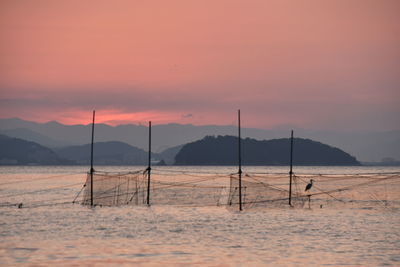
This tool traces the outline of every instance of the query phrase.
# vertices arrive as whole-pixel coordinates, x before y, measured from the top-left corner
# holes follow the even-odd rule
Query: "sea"
[[[299,208],[282,207],[265,209],[232,210],[221,206],[192,206],[166,205],[106,207],[91,207],[79,204],[82,197],[81,193],[87,176],[88,166],[1,166],[0,174],[0,266],[7,266],[400,266],[400,209],[380,205],[368,208],[341,206],[337,208],[314,206]],[[295,167],[295,173],[351,174],[400,172],[400,167],[320,167]],[[167,166],[154,168],[154,173],[166,171],[177,172],[183,171],[188,175],[199,172],[206,173],[229,174],[237,172],[236,167],[192,167]],[[288,173],[288,167],[246,167],[242,170],[260,173]],[[98,169],[111,172],[136,171],[146,169],[139,166],[99,166]]]

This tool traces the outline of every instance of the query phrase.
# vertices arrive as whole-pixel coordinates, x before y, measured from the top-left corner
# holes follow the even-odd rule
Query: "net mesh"
[[[309,202],[308,206],[312,205],[338,207],[344,206],[366,208],[370,208],[375,206],[400,208],[400,173],[392,173],[390,174],[383,174],[339,175],[303,175],[298,177],[299,182],[305,186],[312,178],[314,181],[313,186],[307,194],[309,198]]]
[[[276,207],[287,206],[289,201],[288,180],[288,175],[282,174],[266,175],[246,174],[241,178],[242,190],[242,209]],[[230,189],[229,206],[235,206],[239,205],[239,180],[238,175],[234,176],[231,176]],[[299,193],[297,179],[293,179],[292,184],[292,197],[291,204],[296,207],[304,205],[305,196]]]
[[[291,206],[300,208],[325,207],[340,207],[344,206],[367,208],[376,206],[400,208],[400,173],[387,173],[381,174],[375,173],[373,174],[297,174],[292,176],[292,183]],[[151,176],[149,201],[151,205],[200,206],[224,206],[230,209],[238,209],[239,203],[239,174],[205,173],[169,171],[163,171],[152,171]],[[93,205],[108,206],[135,205],[147,205],[148,189],[148,170],[142,170],[135,172],[117,173],[93,172]],[[252,209],[288,207],[289,199],[289,178],[288,174],[243,173],[241,178],[242,198],[242,209]],[[86,205],[91,205],[91,176],[89,172],[85,186],[82,203]],[[305,187],[309,184],[313,180],[310,190],[305,191]]]
[[[226,175],[210,174],[166,173],[161,174],[156,172],[152,172],[150,187],[149,201],[151,205],[204,206],[217,206],[226,204],[229,192],[226,184]],[[148,185],[148,170],[124,173],[93,172],[93,205],[101,206],[140,205],[147,205]],[[91,174],[88,172],[84,190],[82,203],[85,205],[91,205]]]
[[[147,187],[147,181],[143,178],[146,178],[139,172],[113,173],[105,172],[93,172],[93,205],[106,206],[116,206],[134,204],[138,205],[145,203],[146,194],[145,190]],[[91,205],[92,198],[91,189],[91,180],[92,174],[88,172],[82,203],[85,205]]]

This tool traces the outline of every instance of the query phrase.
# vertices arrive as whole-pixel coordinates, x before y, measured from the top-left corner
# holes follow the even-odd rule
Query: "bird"
[[[315,180],[311,179],[310,178],[310,182],[306,185],[305,191],[306,191],[310,190],[313,184],[313,181]]]

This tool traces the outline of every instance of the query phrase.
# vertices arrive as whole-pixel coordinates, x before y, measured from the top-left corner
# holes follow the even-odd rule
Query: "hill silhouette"
[[[148,161],[148,152],[125,143],[116,141],[112,141],[108,142],[98,142],[94,143],[94,161],[95,165],[147,165]],[[54,150],[62,157],[74,161],[78,164],[90,164],[90,156],[91,144],[84,144],[86,145],[71,146]],[[153,158],[158,159],[158,155],[153,153],[152,156]]]
[[[36,143],[17,138],[12,138],[4,135],[0,135],[0,164],[3,165],[60,165],[69,164],[74,163],[68,160],[62,158],[58,156],[55,152],[48,148]]]
[[[391,157],[398,161],[400,160],[400,131],[368,132],[342,132],[338,131],[310,130],[298,128],[294,128],[296,137],[308,138],[343,149],[363,161],[372,162],[379,162],[384,158]],[[40,123],[14,118],[10,119],[0,119],[0,134],[32,141],[51,148],[73,145],[83,145],[89,143],[91,139],[91,124],[83,125],[66,125],[56,122]],[[152,125],[152,144],[154,152],[161,152],[167,148],[174,147],[201,139],[208,135],[223,136],[236,134],[238,126],[232,125],[225,126],[211,125],[198,126],[187,124],[170,124]],[[95,124],[95,138],[96,142],[119,141],[146,150],[148,145],[148,130],[147,126],[131,124],[112,126],[105,124]],[[260,140],[267,140],[290,136],[291,126],[268,129],[241,128],[243,136]],[[90,115],[87,122],[92,121]],[[166,163],[171,161],[167,158]]]
[[[175,165],[236,165],[238,162],[238,138],[233,136],[208,136],[200,140],[184,145],[175,158]],[[337,148],[308,139],[294,138],[294,152],[293,165],[338,165],[343,166],[356,165],[360,165],[356,158]],[[245,165],[289,165],[290,161],[290,139],[286,138],[260,141],[253,139],[247,138],[242,140],[242,163]]]

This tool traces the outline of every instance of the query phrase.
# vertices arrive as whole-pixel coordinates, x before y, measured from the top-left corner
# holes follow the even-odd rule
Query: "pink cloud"
[[[0,3],[0,34],[3,41],[0,45],[0,109],[2,117],[16,116],[43,121],[57,119],[67,123],[84,122],[88,113],[95,108],[104,114],[104,121],[116,123],[151,119],[160,122],[176,122],[202,124],[232,124],[235,120],[235,112],[239,107],[248,115],[247,122],[252,127],[271,127],[282,124],[293,124],[306,127],[343,127],[357,129],[392,128],[400,123],[395,118],[399,112],[400,58],[400,23],[398,16],[400,5],[398,1],[373,1],[365,0],[343,1],[254,1],[250,3],[238,1],[187,1],[179,0],[150,2],[117,0],[112,3],[108,1],[50,1],[19,1],[5,0]],[[327,120],[337,122],[329,126]],[[194,114],[184,118],[183,114]]]

